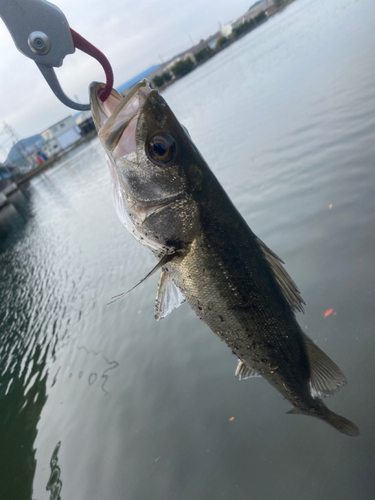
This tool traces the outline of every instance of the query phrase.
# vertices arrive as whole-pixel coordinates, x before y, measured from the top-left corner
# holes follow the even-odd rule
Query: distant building
[[[78,127],[79,127],[81,136],[85,136],[95,129],[95,126],[92,118],[92,114],[90,110],[81,113],[75,120]]]
[[[174,65],[180,61],[185,61],[189,58],[195,65],[196,63],[196,62],[194,54],[190,51],[186,51],[175,58],[163,68],[163,71],[170,71]],[[172,78],[174,77],[172,73]]]
[[[263,11],[266,12],[267,9],[274,5],[274,0],[260,0],[253,4],[246,13],[245,13],[236,20],[228,23],[220,28],[220,31],[208,39],[207,38],[208,45],[212,48],[214,48],[217,40],[220,36],[229,37],[232,35],[234,29],[253,18],[259,14]]]
[[[233,28],[235,27],[236,23],[236,21],[232,21],[227,24],[223,26],[220,28],[220,32],[221,36],[225,37],[229,37],[233,32]]]
[[[22,168],[30,168],[35,162],[35,158],[43,142],[42,136],[38,134],[27,138],[19,140],[18,142],[14,143],[9,152],[6,160],[5,161],[6,164],[17,165]]]
[[[62,149],[60,145],[56,139],[48,139],[50,140],[46,141],[42,147],[43,153],[49,158],[54,155],[60,152]]]
[[[48,157],[59,152],[60,151],[68,148],[80,139],[81,135],[73,116],[69,116],[55,124],[44,131],[41,134],[44,141],[43,151]]]
[[[260,12],[265,11],[269,8],[274,5],[274,0],[261,0],[252,5],[247,12],[237,19],[237,24],[241,24],[245,22],[258,15]]]

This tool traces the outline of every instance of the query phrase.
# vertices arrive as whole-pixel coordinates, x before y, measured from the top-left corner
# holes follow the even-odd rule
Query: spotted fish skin
[[[297,287],[286,271],[281,260],[253,233],[224,190],[200,154],[186,130],[178,121],[163,98],[143,80],[124,98],[113,91],[107,103],[102,104],[97,94],[104,84],[93,84],[91,90],[91,103],[95,125],[108,158],[117,213],[129,232],[142,244],[151,250],[159,261],[150,274],[161,268],[161,274],[156,302],[155,317],[160,320],[186,300],[196,313],[239,359],[238,375],[240,379],[261,375],[293,405],[291,412],[318,417],[344,434],[355,436],[359,434],[359,429],[354,423],[330,411],[321,398],[333,394],[346,383],[345,377],[336,364],[304,334],[296,320],[295,312],[303,310],[303,301]]]

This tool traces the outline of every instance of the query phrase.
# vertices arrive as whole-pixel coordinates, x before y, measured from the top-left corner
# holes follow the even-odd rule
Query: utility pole
[[[27,162],[29,166],[33,166],[33,162],[31,158],[30,158],[27,150],[22,141],[20,137],[13,127],[5,122],[3,122],[4,130],[10,136],[13,146],[15,146],[21,158],[22,158]]]

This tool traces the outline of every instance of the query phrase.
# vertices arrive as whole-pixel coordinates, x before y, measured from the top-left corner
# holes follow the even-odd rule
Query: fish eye
[[[173,138],[167,134],[160,133],[152,137],[148,144],[148,154],[149,158],[153,161],[159,162],[166,163],[172,159],[175,150]]]

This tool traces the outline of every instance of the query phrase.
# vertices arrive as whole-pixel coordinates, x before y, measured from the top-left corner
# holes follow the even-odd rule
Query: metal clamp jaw
[[[111,67],[106,57],[90,43],[69,27],[68,21],[60,9],[46,0],[6,0],[0,2],[0,15],[7,27],[17,48],[26,56],[34,60],[50,87],[60,101],[69,107],[79,110],[90,110],[90,104],[81,104],[70,99],[61,88],[53,67],[60,67],[65,56],[74,53],[77,47],[98,60],[102,65],[107,76],[106,86],[100,97],[103,101],[108,97],[113,85],[113,75]]]

